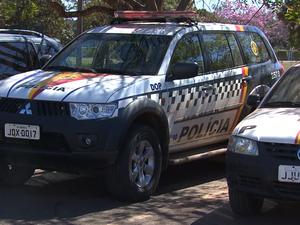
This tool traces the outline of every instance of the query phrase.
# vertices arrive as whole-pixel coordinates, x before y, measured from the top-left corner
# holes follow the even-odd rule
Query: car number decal
[[[94,73],[74,73],[64,72],[46,79],[35,85],[32,85],[31,88],[32,88],[28,96],[29,99],[33,99],[45,90],[63,91],[64,93],[65,89],[64,87],[57,87],[55,86],[59,85],[71,82],[76,81],[93,78],[96,77],[101,77],[106,76],[109,74],[104,74],[98,75]],[[20,87],[25,87],[25,89],[28,85],[24,85]]]

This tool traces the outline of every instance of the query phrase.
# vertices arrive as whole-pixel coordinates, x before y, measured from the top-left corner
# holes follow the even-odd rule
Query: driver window
[[[182,61],[190,61],[195,62],[198,64],[199,68],[198,73],[204,72],[204,68],[203,57],[200,47],[200,44],[199,39],[197,34],[193,34],[191,35],[187,35],[182,38],[177,45],[174,51],[171,61],[171,67],[173,67],[177,62]]]

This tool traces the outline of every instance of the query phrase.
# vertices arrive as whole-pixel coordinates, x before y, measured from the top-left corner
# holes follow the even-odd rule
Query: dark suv
[[[40,58],[44,55],[48,55],[52,56],[58,52],[62,47],[57,39],[50,38],[40,33],[33,31],[28,30],[12,29],[0,29],[0,80],[10,76],[20,73],[40,68],[41,66]]]

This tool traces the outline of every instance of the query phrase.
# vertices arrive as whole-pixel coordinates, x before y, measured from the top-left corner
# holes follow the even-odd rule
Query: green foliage
[[[288,51],[286,50],[280,50],[275,52],[277,56],[278,59],[281,60],[287,60],[288,58]]]
[[[178,5],[180,1],[181,0],[165,0],[165,2],[163,6],[163,11],[172,11],[176,10],[176,8]]]
[[[292,54],[292,59],[295,60],[300,60],[300,52],[298,51],[293,51]]]
[[[93,28],[97,26],[108,24],[112,19],[112,17],[104,14],[98,13],[94,13],[92,14],[84,17],[83,20],[83,30],[87,30]],[[86,8],[87,8],[95,6],[105,6],[105,3],[103,3],[93,0],[95,1],[90,1],[83,7]]]
[[[72,29],[72,25],[69,20],[59,17],[56,11],[51,8],[48,3],[44,0],[2,0],[0,10],[0,26],[3,28],[14,28],[34,30],[45,34],[51,37],[55,37],[61,40],[62,44],[65,44],[69,41],[74,37],[74,33]]]

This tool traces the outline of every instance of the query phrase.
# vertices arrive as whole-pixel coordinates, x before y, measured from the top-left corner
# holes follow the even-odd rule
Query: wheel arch
[[[116,150],[120,151],[123,141],[129,129],[133,126],[137,124],[141,124],[146,125],[152,128],[156,133],[160,143],[162,154],[162,168],[165,169],[168,163],[168,159],[169,133],[169,126],[167,117],[162,107],[152,100],[147,98],[143,98],[136,100],[123,109],[119,109],[119,115],[118,120],[115,124],[112,130],[113,132],[109,137],[107,144],[107,150]]]

